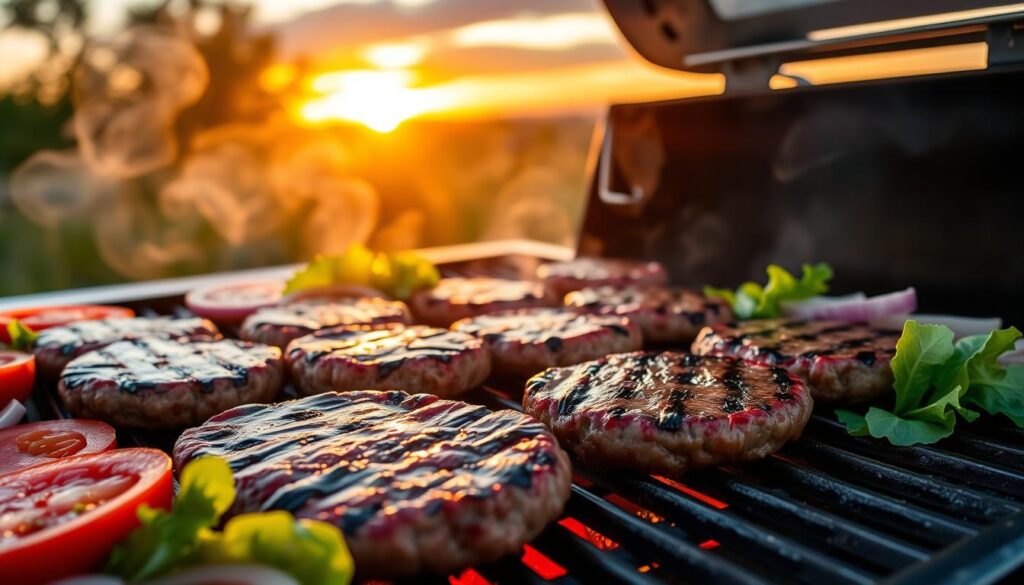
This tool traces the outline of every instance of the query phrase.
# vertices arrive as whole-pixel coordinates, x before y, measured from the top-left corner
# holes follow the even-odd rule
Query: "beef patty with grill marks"
[[[656,262],[611,258],[581,257],[569,261],[548,263],[537,267],[537,276],[560,298],[570,292],[590,287],[608,286],[621,287],[631,285],[665,285],[669,279],[663,266]]]
[[[501,373],[529,377],[549,367],[573,365],[612,353],[632,351],[642,348],[642,339],[637,327],[624,317],[590,315],[563,308],[540,308],[501,312],[458,321],[451,326],[453,330],[469,333],[482,339],[491,352],[495,370]]]
[[[694,290],[675,287],[653,286],[632,286],[624,287],[604,286],[572,292],[565,296],[566,306],[600,315],[627,317],[640,328],[645,343],[691,343],[703,326],[733,321],[733,315],[728,303],[719,298],[709,298]]]
[[[240,335],[242,339],[271,345],[284,349],[293,340],[324,328],[346,325],[365,325],[374,327],[392,323],[408,323],[410,319],[407,307],[402,302],[373,297],[352,297],[338,299],[316,298],[304,301],[299,301],[280,306],[262,308],[247,318],[241,326]]]
[[[568,458],[545,427],[528,416],[509,410],[494,412],[486,408],[424,394],[364,391],[345,393],[325,393],[271,406],[244,406],[219,414],[199,427],[185,431],[174,447],[175,469],[180,470],[190,460],[207,454],[225,458],[234,470],[237,497],[228,515],[265,510],[284,509],[298,516],[334,523],[343,530],[360,577],[392,577],[427,572],[446,573],[515,553],[561,513],[570,491],[571,473]]]
[[[48,380],[55,381],[71,360],[87,352],[104,347],[115,342],[146,337],[150,338],[208,340],[221,338],[216,326],[209,320],[197,318],[150,317],[135,317],[74,322],[68,325],[43,330],[33,344],[33,351],[42,376]]]
[[[569,368],[553,368],[529,380],[524,397],[524,410],[540,419],[585,464],[599,468],[625,468],[647,473],[653,472],[674,474],[715,465],[761,458],[781,448],[785,442],[798,436],[811,415],[813,403],[809,392],[801,380],[782,368],[765,366],[731,358],[708,357],[674,352],[637,352],[610,356]]]
[[[500,311],[524,308],[557,306],[560,302],[541,283],[535,282],[485,277],[468,278],[444,278],[434,288],[418,291],[410,298],[410,305],[417,318],[428,325],[446,327],[461,319]]]
[[[901,331],[876,328],[866,324],[822,321],[754,320],[739,323],[714,325],[704,329],[693,343],[692,352],[703,355],[728,355],[786,368],[800,376],[810,387],[815,400],[850,403],[867,400],[892,391],[893,377],[890,365]]]
[[[120,426],[146,428],[180,428],[199,423],[226,409],[242,404],[272,401],[281,391],[284,383],[285,367],[278,348],[233,340],[206,341],[189,343],[153,338],[141,338],[115,343],[82,355],[68,364],[61,376],[58,391],[61,401],[75,417],[96,418]]]
[[[483,346],[482,341],[468,334],[424,326],[407,326],[393,324],[378,328],[359,326],[324,329],[292,341],[285,353],[293,380],[302,394],[365,389],[404,390],[447,397],[456,395],[478,386],[487,378],[491,370],[490,354]]]

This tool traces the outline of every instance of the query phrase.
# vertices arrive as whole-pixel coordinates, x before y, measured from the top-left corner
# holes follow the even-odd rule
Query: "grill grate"
[[[571,497],[562,521],[551,524],[518,558],[510,557],[454,575],[408,581],[468,585],[503,583],[630,583],[758,583],[911,584],[1018,582],[1024,572],[1007,575],[1024,561],[1024,432],[996,420],[981,421],[936,446],[896,448],[875,440],[849,436],[839,424],[816,413],[801,438],[763,461],[689,474],[679,479],[596,473],[577,466]],[[468,395],[467,400],[495,408],[520,409],[518,389],[487,387]],[[66,417],[52,391],[37,392],[30,409],[30,419]],[[120,434],[122,445],[144,445],[170,450],[174,435],[127,431]]]
[[[929,566],[943,562],[949,552],[985,540],[992,549],[1007,544],[1013,557],[1005,557],[1004,569],[1024,557],[1023,499],[1015,487],[1024,477],[1019,470],[1024,459],[1012,458],[1016,448],[984,437],[964,435],[939,447],[896,448],[874,441],[849,436],[837,423],[815,414],[803,438],[765,461],[690,474],[684,478],[685,485],[670,479],[619,474],[603,475],[576,468],[583,483],[575,484],[568,511],[644,558],[648,556],[660,565],[656,575],[673,583],[673,568],[692,582],[780,583],[784,582],[872,583],[887,579],[894,583],[920,582],[922,573],[930,576],[928,583],[986,580],[998,579],[979,557],[956,553],[954,564],[963,574],[928,572]],[[655,513],[662,520],[656,524],[625,511],[601,496],[610,492]],[[488,388],[484,403],[494,407],[520,409],[518,403],[502,390]],[[713,552],[701,549],[698,543],[708,538],[722,546]]]

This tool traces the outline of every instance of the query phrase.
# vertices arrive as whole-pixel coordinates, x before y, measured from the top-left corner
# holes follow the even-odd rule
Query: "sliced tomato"
[[[70,306],[47,307],[22,309],[0,312],[0,342],[9,344],[10,340],[7,330],[7,323],[15,319],[20,321],[31,330],[37,332],[52,327],[60,326],[79,321],[113,318],[129,318],[135,315],[133,310],[123,307],[96,305],[74,305]]]
[[[31,394],[34,384],[36,368],[34,355],[16,351],[0,350],[0,405],[5,405],[11,400],[17,400],[24,403]]]
[[[112,547],[139,525],[136,510],[142,504],[167,509],[170,505],[173,493],[170,458],[159,450],[134,448],[76,456],[0,475],[0,565],[3,569],[3,582],[35,585],[94,570],[106,559]]]
[[[110,425],[100,421],[78,419],[70,420],[41,421],[0,430],[0,474],[67,457],[107,451],[116,447],[116,432]]]
[[[218,323],[229,324],[239,324],[249,315],[260,308],[277,304],[281,299],[285,284],[280,281],[259,281],[240,283],[222,284],[196,289],[186,295],[185,302],[188,308],[195,314]]]

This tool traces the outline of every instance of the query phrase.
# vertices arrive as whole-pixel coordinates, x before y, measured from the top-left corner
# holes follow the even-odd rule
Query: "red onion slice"
[[[904,290],[868,298],[863,297],[863,292],[843,297],[817,297],[803,301],[783,303],[782,312],[787,317],[797,319],[830,320],[853,322],[869,321],[893,315],[904,315],[912,312],[917,308],[916,290],[911,287]]]
[[[986,335],[993,330],[1002,328],[1002,319],[997,317],[987,318],[970,317],[941,314],[918,314],[893,315],[870,321],[872,326],[902,329],[906,320],[912,319],[921,324],[938,325],[943,325],[951,329],[954,333],[955,338],[959,338],[974,335]]]
[[[26,409],[18,400],[11,400],[5,408],[0,413],[0,429],[11,427],[19,423],[26,414]]]

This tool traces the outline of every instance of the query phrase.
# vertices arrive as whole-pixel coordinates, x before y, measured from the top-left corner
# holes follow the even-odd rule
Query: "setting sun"
[[[421,114],[445,108],[447,101],[444,92],[436,89],[412,87],[416,77],[411,71],[389,71],[355,70],[325,73],[313,77],[308,85],[314,96],[298,107],[298,115],[305,122],[313,124],[328,123],[334,121],[346,121],[359,123],[379,132],[390,132],[404,121]]]

